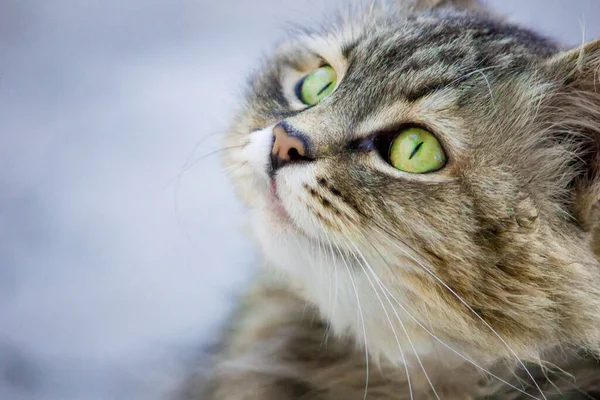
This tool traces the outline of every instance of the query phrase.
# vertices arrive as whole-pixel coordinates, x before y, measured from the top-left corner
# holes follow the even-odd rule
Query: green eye
[[[408,128],[400,133],[392,142],[389,154],[389,162],[396,168],[402,171],[412,173],[425,173],[438,170],[444,166],[447,160],[447,156],[436,137],[428,131],[418,128]]]
[[[331,94],[335,88],[336,85],[337,75],[334,69],[330,66],[325,66],[320,68],[319,68],[309,74],[300,81],[296,89],[296,96],[305,104],[311,106],[316,104]]]

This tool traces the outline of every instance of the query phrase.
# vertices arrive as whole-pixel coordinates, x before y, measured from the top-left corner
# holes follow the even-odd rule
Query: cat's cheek
[[[326,242],[326,232],[323,223],[318,216],[319,211],[305,188],[311,186],[315,186],[314,177],[317,171],[316,164],[306,164],[308,165],[289,166],[282,170],[278,175],[276,179],[277,190],[284,207],[295,225],[303,232],[312,237],[323,242]]]

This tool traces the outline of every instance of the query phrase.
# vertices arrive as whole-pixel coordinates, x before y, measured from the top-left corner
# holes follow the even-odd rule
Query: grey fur
[[[254,209],[264,192],[244,155],[255,132],[282,120],[306,138],[309,167],[295,164],[273,174],[276,185],[292,185],[293,195],[282,200],[299,232],[293,239],[306,245],[298,253],[324,251],[323,238],[310,229],[321,225],[331,248],[331,265],[344,261],[351,277],[362,278],[353,296],[343,297],[344,306],[366,302],[362,334],[355,320],[337,316],[314,288],[317,278],[309,267],[269,246],[287,238],[259,236],[268,268],[286,278],[259,280],[232,324],[204,386],[192,379],[184,398],[214,400],[359,400],[365,396],[366,359],[370,362],[368,399],[410,399],[409,385],[415,399],[437,398],[450,399],[489,399],[561,398],[567,392],[570,399],[595,398],[600,390],[600,367],[593,357],[600,348],[600,266],[598,262],[600,178],[600,95],[596,89],[600,67],[600,41],[566,53],[552,40],[499,19],[474,1],[419,0],[394,7],[372,7],[349,16],[343,13],[337,23],[312,31],[305,30],[275,51],[251,79],[243,106],[228,135],[225,160],[242,198]],[[444,169],[421,177],[400,175],[386,167],[377,154],[376,138],[407,125],[422,125],[440,137],[450,158]],[[388,313],[411,312],[443,341],[477,361],[477,367],[449,353],[448,360],[423,350],[423,365],[410,356],[404,368],[397,354],[386,352],[397,333]],[[313,107],[302,106],[291,95],[296,77],[324,63],[335,64],[344,73],[334,93]],[[386,308],[364,265],[405,302],[400,311],[391,301]],[[426,344],[432,340],[421,325],[406,320],[401,329]],[[364,325],[381,336],[369,340]],[[315,53],[314,45],[332,58]]]

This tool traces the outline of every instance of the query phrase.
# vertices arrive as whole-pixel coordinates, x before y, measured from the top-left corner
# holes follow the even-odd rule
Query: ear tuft
[[[553,72],[559,74],[568,82],[578,84],[584,84],[584,86],[593,85],[594,88],[598,88],[598,82],[600,78],[600,39],[596,39],[580,47],[566,51],[555,56],[548,60],[547,65]]]

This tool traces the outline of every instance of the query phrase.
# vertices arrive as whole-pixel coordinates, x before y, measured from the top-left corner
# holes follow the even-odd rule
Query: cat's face
[[[575,107],[564,95],[576,79],[553,64],[567,65],[568,55],[559,60],[557,47],[530,32],[468,11],[399,8],[395,10],[371,9],[325,30],[302,34],[280,47],[252,78],[245,103],[228,136],[225,162],[243,200],[250,206],[253,229],[269,264],[285,273],[295,290],[314,303],[339,335],[347,331],[366,343],[372,353],[379,352],[398,362],[404,358],[402,351],[426,353],[442,345],[432,334],[445,343],[474,355],[534,357],[538,350],[566,340],[582,345],[598,337],[599,291],[597,263],[590,249],[589,236],[575,214],[576,189],[589,152],[582,152]]]

